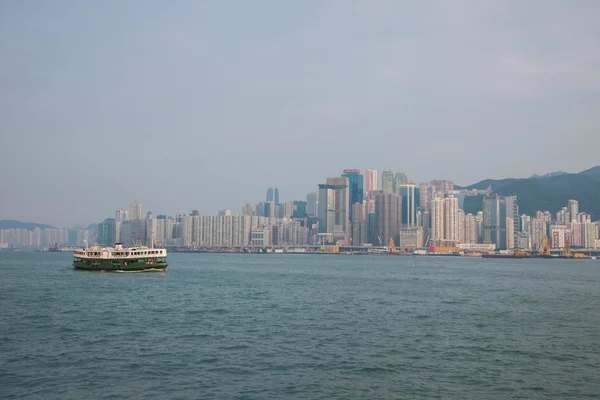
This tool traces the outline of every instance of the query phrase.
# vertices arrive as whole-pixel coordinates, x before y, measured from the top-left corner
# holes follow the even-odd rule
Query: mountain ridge
[[[509,178],[497,180],[491,179],[486,179],[465,187],[463,189],[472,189],[483,190],[489,187],[497,194],[506,196],[514,194],[518,197],[519,213],[534,216],[536,211],[548,211],[555,213],[568,204],[568,200],[572,199],[579,200],[579,212],[586,212],[592,215],[592,220],[600,219],[600,166],[596,166],[578,173],[548,174],[542,177],[538,176],[526,178]],[[483,195],[466,197],[464,207],[466,213],[474,213],[481,211]]]
[[[38,227],[41,229],[58,229],[54,226],[50,225],[31,222],[25,222],[14,220],[2,219],[0,222],[0,229],[23,229],[32,230]]]

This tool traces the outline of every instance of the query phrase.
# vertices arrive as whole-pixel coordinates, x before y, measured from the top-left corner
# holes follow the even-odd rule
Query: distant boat
[[[11,251],[16,252],[22,252],[22,250],[20,249],[14,249]]]
[[[48,252],[60,252],[60,250],[58,246],[57,242],[55,242],[54,246],[50,247],[48,250]]]

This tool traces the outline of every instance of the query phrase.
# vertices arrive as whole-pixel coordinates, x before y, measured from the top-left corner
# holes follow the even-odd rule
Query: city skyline
[[[367,191],[363,200],[350,205],[350,197],[356,197],[356,189],[362,186],[364,176],[356,169],[344,169],[342,176],[326,178],[326,182],[318,185],[321,201],[309,208],[308,204],[314,201],[314,192],[307,194],[307,201],[288,202],[278,205],[273,201],[274,187],[267,191],[266,200],[255,205],[245,204],[241,214],[233,214],[229,209],[221,210],[217,216],[201,216],[198,210],[174,216],[156,215],[149,211],[144,214],[142,204],[135,200],[126,208],[117,209],[113,218],[107,218],[90,230],[73,230],[46,228],[18,228],[0,229],[0,249],[15,245],[39,248],[52,245],[71,246],[94,244],[109,245],[120,242],[130,245],[141,244],[190,248],[202,247],[293,246],[335,245],[342,246],[383,246],[387,244],[411,251],[428,247],[445,251],[457,251],[461,248],[482,251],[521,249],[539,251],[545,239],[552,249],[579,248],[592,249],[600,247],[598,238],[600,223],[585,211],[580,212],[578,199],[570,199],[555,213],[539,210],[533,215],[519,212],[517,195],[501,196],[489,190],[456,189],[451,181],[433,181],[417,185],[407,184],[406,174],[387,171],[388,176],[399,176],[391,194],[384,191]],[[462,208],[463,198],[484,194],[482,211],[466,213]],[[419,202],[417,209],[413,225],[410,209]],[[421,201],[420,190],[427,194]],[[354,216],[349,219],[350,209]]]
[[[318,192],[318,183],[316,183],[297,198],[288,198],[285,192],[279,200],[280,186],[286,185],[273,185],[270,187],[258,188],[253,192],[260,193],[255,200],[243,200],[243,203],[229,206],[223,204],[214,209],[195,204],[186,209],[176,206],[172,210],[166,211],[162,208],[160,214],[173,216],[187,213],[193,210],[199,210],[201,215],[217,215],[223,210],[234,210],[233,215],[240,214],[239,209],[247,205],[255,205],[266,200],[272,190],[271,194],[275,199],[275,192],[280,203],[286,203],[301,200],[305,201],[308,194],[312,192]],[[355,169],[363,175],[363,182],[367,181],[367,171],[374,171],[377,175],[377,184],[380,191],[385,191],[384,187],[385,171],[390,171],[392,175],[392,181],[389,185],[393,193],[397,190],[396,180],[399,175],[408,180],[406,182],[414,183],[418,189],[420,184],[441,182],[442,186],[445,182],[457,183],[451,179],[438,179],[436,178],[424,181],[416,181],[410,178],[413,176],[403,170],[395,170],[392,168],[382,168],[380,169],[368,168],[362,169]],[[84,221],[76,221],[72,224],[58,224],[43,218],[34,220],[26,218],[12,217],[1,208],[0,211],[0,220],[16,220],[22,222],[27,222],[50,225],[56,228],[72,228],[81,229],[90,224],[94,224],[106,218],[114,218],[113,213],[100,210],[88,210],[99,217],[92,217]],[[126,208],[118,208],[123,205],[111,199],[110,204],[115,203],[117,212],[124,213],[127,220],[132,211],[134,205],[139,200],[136,200]],[[141,211],[144,217],[146,212],[160,209],[150,203],[152,207]],[[446,192],[447,190],[441,186],[435,189],[440,192]],[[345,175],[343,169],[337,171],[339,176]],[[418,198],[417,199],[416,207],[419,207]],[[366,194],[366,183],[363,183],[365,190]],[[329,176],[336,176],[334,172]],[[125,203],[131,200],[125,199]],[[148,204],[144,200],[143,204]]]
[[[4,60],[0,69],[0,136],[0,179],[2,183],[0,217],[69,226],[95,221],[134,199],[170,214],[198,208],[205,214],[264,198],[264,188],[278,187],[284,200],[301,198],[325,177],[338,175],[337,166],[402,170],[416,182],[448,178],[463,186],[487,178],[521,177],[558,170],[577,172],[597,163],[596,149],[600,146],[600,73],[597,67],[600,3],[596,1],[564,2],[337,2],[333,1],[283,2],[178,2],[171,4],[134,0],[126,2],[2,2],[0,6],[0,49]]]

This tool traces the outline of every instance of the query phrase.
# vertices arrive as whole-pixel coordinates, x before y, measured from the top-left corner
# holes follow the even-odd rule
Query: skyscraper
[[[349,225],[349,185],[347,177],[327,178],[326,184],[319,184],[319,204],[318,208],[319,228],[319,233],[324,234],[330,234],[335,242],[340,240],[348,243]]]
[[[366,170],[365,179],[365,190],[368,194],[368,192],[377,191],[379,190],[379,180],[378,171],[376,170],[372,170],[368,169]]]
[[[444,232],[444,199],[442,193],[435,193],[433,199],[431,203],[431,241],[437,241],[445,239]]]
[[[129,214],[127,210],[125,209],[120,209],[115,212],[115,221],[117,222],[121,222],[125,221],[129,219]]]
[[[279,193],[278,188],[268,188],[267,191],[266,197],[266,201],[269,202],[270,201],[275,203],[275,205],[279,205]]]
[[[317,207],[318,201],[317,196],[317,192],[312,192],[307,194],[307,201],[306,212],[308,217],[312,217],[317,216]]]
[[[129,219],[134,220],[142,219],[142,208],[141,204],[137,202],[137,200],[130,205]]]
[[[427,183],[421,183],[419,186],[419,190],[420,204],[419,204],[421,211],[427,211],[431,209],[431,202],[433,198],[434,192],[434,187]]]
[[[358,169],[344,169],[342,176],[348,178],[349,186],[349,203],[350,207],[349,212],[349,220],[353,221],[353,210],[352,206],[355,204],[360,204],[362,205],[364,197],[364,183],[363,176]]]
[[[396,194],[380,194],[375,197],[376,225],[377,238],[374,245],[383,246],[387,246],[387,245],[391,237],[398,245],[402,218],[402,198]]]
[[[491,194],[483,198],[483,242],[487,244],[495,244],[497,249],[507,249],[506,236],[506,205],[505,198],[495,194]]]
[[[430,183],[434,188],[434,192],[439,192],[444,194],[448,191],[454,189],[454,184],[452,181],[444,180],[434,180],[430,181]]]
[[[103,222],[99,223],[97,229],[97,236],[98,244],[102,246],[114,246],[115,242],[116,228],[116,223],[115,219],[111,218],[106,218]]]
[[[444,239],[448,240],[452,240],[456,241],[459,240],[459,232],[458,203],[458,199],[451,195],[444,199]]]
[[[570,222],[578,217],[577,216],[579,213],[579,202],[576,200],[572,199],[568,201],[568,210],[570,218],[571,221],[567,221]]]
[[[394,177],[392,171],[389,169],[385,169],[382,173],[382,186],[383,194],[390,194],[394,193]]]
[[[419,190],[415,184],[401,184],[398,188],[398,193],[402,198],[402,226],[411,228],[416,227],[417,223],[416,218],[416,213],[420,203],[419,194]]]
[[[395,174],[393,184],[393,189],[394,193],[399,193],[401,185],[407,184],[408,183],[408,179],[405,173],[401,172],[399,172]]]
[[[505,196],[506,212],[506,217],[510,218],[512,226],[510,229],[507,226],[507,230],[511,231],[513,239],[511,240],[514,247],[518,242],[518,238],[520,230],[520,220],[519,211],[517,198],[516,194],[511,196]],[[507,246],[512,243],[507,242]]]

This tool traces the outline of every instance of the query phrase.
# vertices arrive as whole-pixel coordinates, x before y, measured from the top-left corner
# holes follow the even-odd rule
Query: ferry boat
[[[166,259],[167,255],[166,249],[151,248],[144,246],[139,246],[127,248],[123,247],[122,243],[116,243],[114,248],[95,246],[74,251],[74,259],[73,266],[77,269],[96,271],[125,271],[129,272],[154,271],[165,271],[167,267]]]

